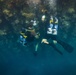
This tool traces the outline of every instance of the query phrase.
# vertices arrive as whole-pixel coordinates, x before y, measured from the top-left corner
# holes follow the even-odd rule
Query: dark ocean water
[[[0,42],[0,75],[76,75],[76,53],[75,49],[76,49],[75,45],[76,43],[75,38],[73,38],[67,43],[69,43],[75,48],[73,52],[71,53],[69,53],[66,51],[60,46],[58,46],[58,49],[64,54],[62,55],[60,54],[51,47],[44,45],[40,45],[40,47],[37,53],[37,55],[34,55],[34,48],[32,46],[28,47],[29,48],[22,46],[16,39],[15,41],[15,37],[10,37],[10,35],[7,41],[7,38],[4,36],[0,38],[1,39]]]

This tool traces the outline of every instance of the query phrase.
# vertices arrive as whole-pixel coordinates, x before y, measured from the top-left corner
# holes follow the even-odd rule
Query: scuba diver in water
[[[47,27],[47,35],[50,35],[52,39],[52,36],[56,37],[58,33],[58,20],[55,16],[55,23],[54,20],[53,16],[51,16],[50,19],[49,25]],[[55,42],[57,42],[53,37],[53,42],[57,43]]]
[[[32,33],[34,32],[32,28],[33,27],[29,27],[26,29],[23,28],[20,33],[20,38],[19,38],[21,43],[26,46],[28,43],[34,40],[34,35]]]
[[[47,31],[44,38],[42,39],[41,43],[43,43],[52,46],[56,51],[59,52],[60,54],[62,54],[62,52],[58,50],[55,44],[59,43],[60,45],[62,45],[62,47],[68,52],[71,53],[73,51],[73,47],[61,40],[57,36],[58,35],[58,19],[55,17],[55,19],[53,19],[53,16],[50,17],[50,24],[47,26]],[[47,40],[51,38],[52,41],[51,43]],[[54,20],[55,20],[55,21]]]
[[[29,26],[25,29],[24,27],[23,29],[20,33],[20,42],[25,46],[33,44],[35,48],[36,53],[37,52],[39,43],[38,44],[38,40],[40,35],[37,29],[35,29],[37,28],[32,25]],[[36,40],[37,42],[35,42]]]

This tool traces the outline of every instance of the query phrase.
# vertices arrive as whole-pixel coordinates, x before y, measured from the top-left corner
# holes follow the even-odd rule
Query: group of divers
[[[52,16],[49,16],[48,22],[46,16],[47,15],[42,15],[40,21],[39,21],[36,19],[30,20],[30,22],[28,26],[24,28],[22,28],[21,32],[20,30],[19,42],[24,46],[28,46],[31,42],[35,42],[36,40],[35,46],[35,50],[37,53],[39,44],[45,44],[53,47],[54,49],[55,50],[61,54],[63,54],[56,46],[57,43],[61,45],[64,49],[70,53],[73,51],[73,47],[67,43],[58,38],[58,30],[59,26],[58,23],[58,18],[54,16],[50,15]],[[51,39],[51,42],[48,40]]]

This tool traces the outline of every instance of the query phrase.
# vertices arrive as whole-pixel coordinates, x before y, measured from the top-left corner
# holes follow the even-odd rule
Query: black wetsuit
[[[26,40],[27,42],[28,45],[29,43],[34,41],[35,37],[36,36],[32,35],[30,31],[27,31],[23,28],[21,32],[24,33],[25,36],[27,36]],[[31,29],[30,28],[30,30],[31,30]],[[25,44],[26,46],[26,43]]]
[[[48,46],[49,45],[53,47],[53,48],[61,54],[63,53],[59,51],[53,42],[53,40],[56,40],[58,44],[59,42],[60,46],[61,44],[62,46],[67,52],[71,53],[74,49],[72,46],[58,38],[58,36],[56,35],[49,34],[45,33],[45,37],[44,38],[48,40],[51,39],[52,39],[52,42],[49,42]]]
[[[30,34],[32,33],[28,31],[26,32],[27,38],[27,42],[33,42],[35,38],[34,35]]]
[[[59,45],[63,45],[62,46],[67,52],[71,53],[73,51],[73,47],[65,42],[58,38],[58,35],[47,34],[47,32],[49,24],[47,23],[45,31],[45,36],[44,34],[43,38],[48,40],[51,39],[52,41],[51,43],[50,41],[48,45],[52,46],[53,48],[61,54],[62,54],[57,48],[53,42],[54,39],[55,41],[56,39],[57,43],[61,44]],[[54,28],[54,23],[53,26]]]

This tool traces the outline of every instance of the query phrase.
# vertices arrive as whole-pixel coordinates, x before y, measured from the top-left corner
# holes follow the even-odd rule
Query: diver
[[[34,51],[37,52],[38,50],[39,44],[40,40],[39,42],[40,36],[39,29],[38,28],[40,27],[35,27],[32,25],[25,30],[28,31],[30,34],[31,35],[27,38],[29,42],[30,44],[32,41],[32,45],[34,46]],[[30,40],[31,41],[29,41],[29,40]]]
[[[23,45],[25,42],[25,44],[29,43],[29,45],[32,41],[33,43],[35,39],[39,39],[40,34],[39,34],[38,30],[37,30],[31,25],[26,28],[23,28],[21,32],[20,33],[20,41]]]
[[[26,29],[27,28],[23,28],[20,32],[20,36],[19,39],[20,43],[24,46],[28,46],[33,40],[34,42],[34,38],[35,38],[33,34],[35,34],[32,32],[34,32],[31,26],[30,26]]]
[[[47,44],[46,45],[49,45],[52,46],[56,51],[62,55],[63,53],[60,50],[58,50],[55,44],[57,44],[56,36],[57,37],[57,32],[58,32],[58,19],[55,17],[55,19],[53,18],[53,16],[50,16],[50,21],[49,21],[49,25],[47,26],[47,31],[46,31],[45,38],[42,39],[41,43]],[[51,38],[52,41],[51,42],[48,41],[48,39],[50,39]],[[54,20],[56,20],[54,21]]]
[[[46,31],[45,36],[42,40],[41,43],[42,43],[52,46],[55,50],[61,54],[63,53],[61,51],[57,49],[56,45],[58,42],[61,46],[62,44],[62,46],[67,52],[71,53],[73,51],[73,47],[67,43],[63,41],[58,38],[58,33],[57,35],[58,31],[58,20],[55,16],[55,21],[53,21],[53,17],[51,15],[50,23],[48,27],[47,28],[47,33]],[[51,39],[53,41],[50,42],[47,40]]]
[[[51,37],[52,39],[53,37],[53,42],[57,43],[57,40],[54,39],[54,37],[55,39],[58,33],[58,18],[56,16],[54,20],[53,16],[50,17],[49,25],[47,27],[47,35]]]

